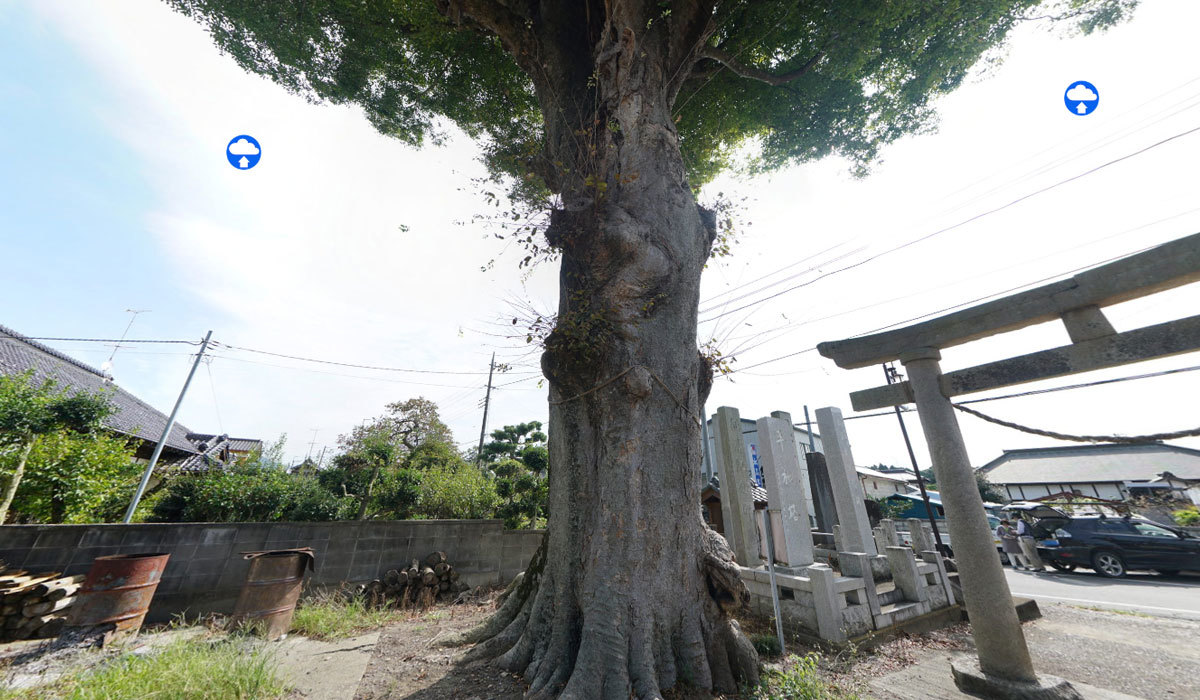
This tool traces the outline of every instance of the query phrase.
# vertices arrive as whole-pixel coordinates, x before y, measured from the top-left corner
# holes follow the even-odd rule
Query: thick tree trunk
[[[725,541],[706,527],[700,514],[700,410],[711,383],[711,371],[698,352],[696,327],[700,276],[715,236],[712,215],[698,207],[687,181],[671,113],[672,89],[662,45],[638,43],[634,36],[647,24],[641,13],[622,19],[616,10],[597,37],[582,35],[587,24],[570,17],[563,26],[580,27],[574,53],[561,41],[534,79],[544,108],[549,158],[559,166],[563,208],[552,213],[548,239],[562,251],[559,317],[541,364],[550,384],[550,476],[548,541],[492,623],[467,639],[481,642],[472,655],[497,658],[503,668],[522,673],[530,685],[528,698],[656,698],[677,683],[725,692],[757,680],[757,655],[730,615],[748,599]]]
[[[37,436],[31,436],[26,441],[21,450],[16,467],[5,488],[3,499],[0,503],[0,525],[5,522],[23,476],[29,456],[36,441]]]

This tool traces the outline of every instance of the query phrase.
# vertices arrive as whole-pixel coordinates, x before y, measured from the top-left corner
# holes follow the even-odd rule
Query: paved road
[[[1039,574],[1017,571],[1005,568],[1011,592],[1015,595],[1070,605],[1141,612],[1156,616],[1200,620],[1200,576],[1188,575],[1165,577],[1151,573],[1131,573],[1121,579],[1104,578],[1088,570],[1065,573],[1053,571]]]

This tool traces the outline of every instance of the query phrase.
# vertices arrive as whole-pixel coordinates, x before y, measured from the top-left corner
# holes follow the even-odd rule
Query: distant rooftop
[[[1041,484],[1098,483],[1154,480],[1160,472],[1168,471],[1182,479],[1200,479],[1200,450],[1159,443],[1137,444],[1076,445],[1072,446],[1007,450],[999,457],[980,468],[994,484]]]
[[[140,438],[152,442],[158,442],[167,421],[167,416],[140,399],[114,384],[111,376],[80,361],[0,325],[0,375],[16,375],[32,370],[34,381],[52,380],[59,386],[75,392],[102,393],[110,399],[116,408],[116,412],[105,420],[105,427],[112,431]],[[180,452],[197,455],[199,451],[188,438],[189,429],[176,422],[167,439],[166,446]]]

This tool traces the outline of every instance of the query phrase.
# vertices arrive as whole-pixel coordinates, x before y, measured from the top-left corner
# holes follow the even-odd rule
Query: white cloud
[[[1098,99],[1098,95],[1084,84],[1080,83],[1073,86],[1067,91],[1066,96],[1067,100],[1074,102],[1081,101],[1094,101]]]
[[[245,138],[239,138],[229,145],[228,149],[231,154],[236,155],[259,155],[259,148]]]

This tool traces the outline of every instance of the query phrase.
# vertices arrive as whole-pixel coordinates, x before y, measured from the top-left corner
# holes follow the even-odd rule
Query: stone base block
[[[951,666],[953,677],[956,685],[962,692],[999,700],[1083,700],[1083,696],[1067,681],[1057,677],[1046,675],[1040,676],[1036,682],[1023,682],[1006,679],[984,673],[981,669],[977,658],[963,656],[953,660]]]

